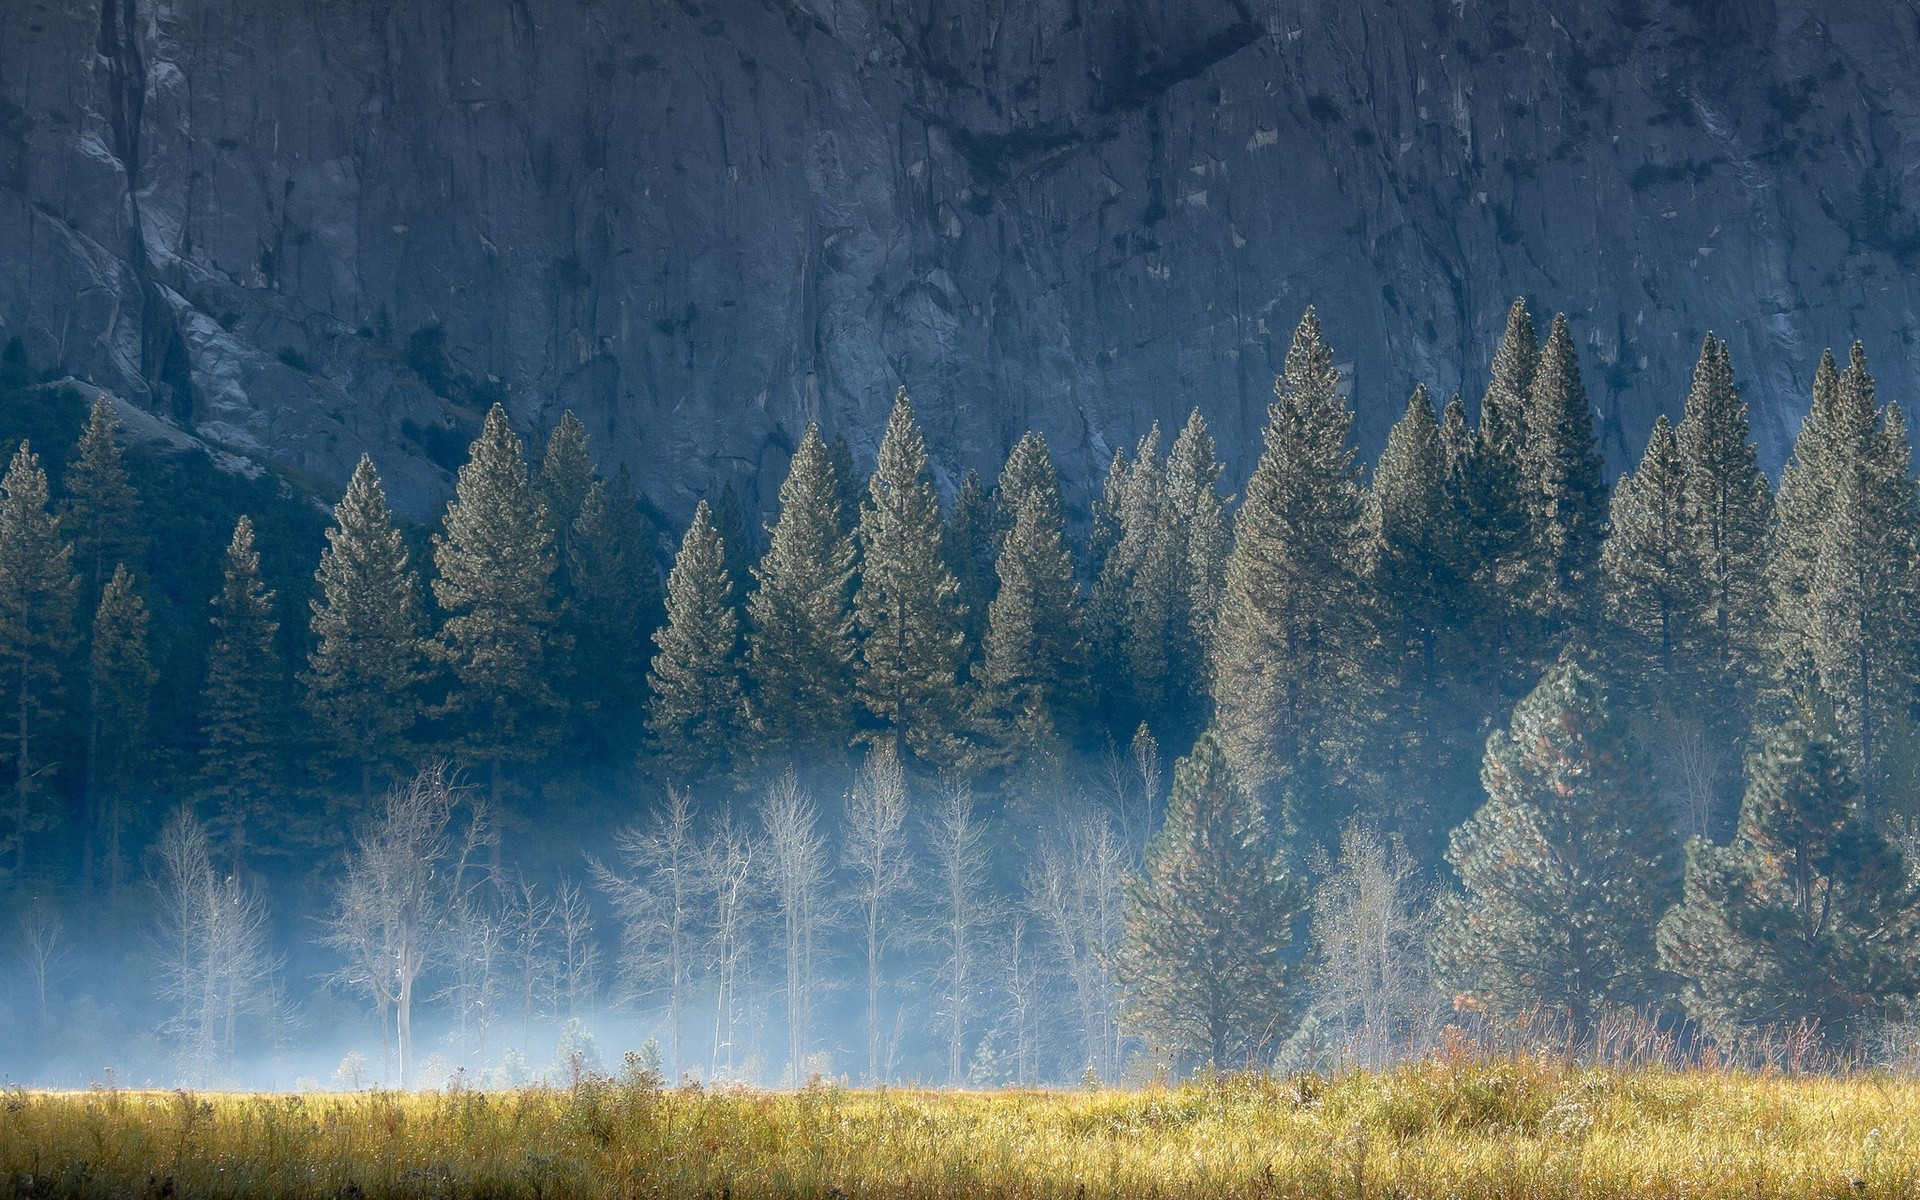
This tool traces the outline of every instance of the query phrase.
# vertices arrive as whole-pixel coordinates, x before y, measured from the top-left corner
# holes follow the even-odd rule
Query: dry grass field
[[[382,1198],[387,1197],[597,1198],[976,1197],[1169,1197],[1583,1197],[1920,1197],[1920,1081],[1867,1072],[1843,1076],[1661,1067],[1596,1068],[1533,1056],[1432,1062],[1376,1073],[1232,1079],[1134,1091],[968,1093],[816,1087],[794,1092],[680,1089],[593,1079],[571,1089],[492,1092],[272,1095],[133,1092],[7,1093],[0,1108],[0,1191],[13,1196]]]

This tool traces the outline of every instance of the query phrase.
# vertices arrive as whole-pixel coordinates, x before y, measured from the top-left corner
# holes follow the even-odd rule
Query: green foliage
[[[671,780],[685,781],[722,775],[730,768],[742,703],[738,615],[733,601],[724,548],[706,501],[700,501],[668,576],[665,601],[666,622],[653,636],[658,649],[650,669],[648,723],[661,763]]]
[[[315,640],[303,678],[307,707],[335,755],[357,765],[362,798],[370,799],[375,772],[408,757],[410,736],[419,713],[415,687],[424,680],[419,587],[405,542],[395,524],[371,458],[362,456],[335,513],[316,575],[319,594],[312,600],[309,626]]]
[[[1679,995],[1689,1014],[1720,1036],[1734,1037],[1751,1028],[1814,1021],[1835,1045],[1847,1045],[1882,1021],[1902,1017],[1905,1004],[1920,998],[1920,882],[1866,813],[1846,751],[1831,738],[1793,720],[1773,731],[1753,765],[1734,841],[1722,847],[1696,837],[1687,846],[1684,898],[1658,925],[1662,964],[1687,981]]]
[[[1435,955],[1450,981],[1499,1015],[1513,1015],[1539,1005],[1566,1013],[1582,1029],[1606,1007],[1652,1002],[1665,992],[1654,954],[1654,925],[1677,896],[1677,844],[1667,814],[1654,798],[1645,766],[1592,675],[1565,663],[1552,669],[1514,711],[1511,726],[1488,739],[1482,777],[1488,801],[1453,834],[1447,856],[1464,889],[1443,902]]]
[[[98,823],[98,853],[103,857],[110,886],[117,890],[123,878],[126,840],[135,822],[130,807],[132,789],[141,779],[146,765],[152,695],[157,676],[148,649],[150,614],[125,565],[119,565],[107,582],[93,620],[88,668],[88,698],[87,789],[91,819]]]
[[[1176,766],[1165,824],[1148,851],[1145,876],[1136,881],[1119,965],[1132,1019],[1156,1050],[1176,1060],[1222,1068],[1251,1065],[1278,1046],[1290,1029],[1294,1007],[1288,951],[1294,922],[1304,908],[1299,882],[1287,872],[1285,850],[1269,830],[1253,797],[1237,783],[1219,744],[1205,734]]]
[[[878,738],[908,747],[930,766],[949,765],[957,755],[952,736],[958,710],[957,673],[962,635],[957,583],[944,563],[941,546],[943,523],[931,481],[926,478],[927,453],[905,390],[901,387],[893,405],[857,530],[861,562],[854,616],[861,638],[856,687]]]
[[[286,767],[285,712],[282,687],[284,673],[277,642],[279,623],[275,616],[275,593],[263,583],[252,520],[240,517],[225,555],[222,587],[212,601],[214,640],[208,654],[203,700],[202,792],[216,803],[216,815],[211,824],[223,837],[230,860],[240,868],[271,825],[277,833],[290,824],[292,815],[276,806]]]
[[[753,572],[757,586],[748,603],[746,724],[751,748],[749,755],[772,778],[795,762],[827,766],[844,761],[854,727],[853,687],[855,655],[852,603],[854,543],[842,526],[837,475],[816,425],[808,424],[781,490],[779,518],[771,529],[767,552]]]
[[[1295,332],[1265,430],[1265,446],[1238,516],[1215,633],[1213,673],[1216,724],[1223,748],[1248,787],[1264,787],[1292,776],[1323,781],[1346,752],[1366,705],[1369,629],[1361,571],[1363,502],[1353,450],[1347,439],[1354,414],[1338,390],[1339,378],[1311,307]],[[1325,793],[1304,798],[1315,837],[1331,834],[1343,816]]]
[[[491,767],[497,800],[503,762],[534,758],[552,729],[557,701],[548,675],[554,565],[552,539],[522,456],[522,447],[501,406],[493,406],[459,476],[455,498],[433,543],[437,572],[432,589],[445,616],[436,653],[452,672],[454,685],[438,714],[453,721],[459,747]]]
[[[1528,521],[1527,563],[1522,579],[1526,600],[1546,646],[1554,650],[1583,635],[1595,611],[1598,592],[1598,560],[1606,524],[1607,493],[1596,443],[1591,406],[1581,381],[1576,353],[1564,314],[1555,314],[1525,408],[1525,433],[1519,457]]]
[[[0,697],[4,697],[6,724],[0,735],[12,744],[14,777],[5,813],[9,826],[0,853],[13,852],[15,872],[26,869],[29,838],[57,821],[58,805],[47,798],[47,775],[58,765],[35,757],[35,740],[57,716],[66,656],[73,643],[73,612],[78,584],[71,567],[71,547],[64,542],[48,503],[48,483],[38,457],[24,441],[14,454],[5,477],[0,479]]]
[[[138,525],[138,496],[129,479],[116,436],[118,427],[111,402],[103,394],[93,404],[64,481],[67,498],[60,506],[64,532],[74,546],[74,560],[83,577],[88,598],[96,597],[119,564],[139,565],[144,559],[144,541]]]

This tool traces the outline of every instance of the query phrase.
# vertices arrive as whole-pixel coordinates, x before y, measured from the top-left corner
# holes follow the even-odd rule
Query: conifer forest
[[[582,421],[525,429],[491,404],[433,521],[402,518],[366,457],[340,495],[225,471],[131,435],[126,404],[34,376],[9,352],[0,400],[8,463],[0,488],[0,887],[7,919],[0,1068],[15,1083],[337,1088],[509,1087],[627,1069],[708,1084],[1125,1085],[1240,1069],[1311,1071],[1422,1061],[1464,1028],[1545,1022],[1575,1038],[1628,1021],[1726,1060],[1786,1052],[1836,1063],[1912,1065],[1920,1023],[1920,506],[1899,385],[1880,390],[1861,344],[1819,357],[1796,441],[1776,479],[1763,472],[1729,346],[1711,334],[1630,471],[1606,479],[1573,323],[1514,301],[1475,396],[1412,392],[1373,462],[1358,452],[1351,393],[1313,308],[1298,317],[1247,478],[1229,472],[1201,402],[1179,428],[1144,428],[1089,488],[1064,482],[1041,435],[1020,436],[992,476],[933,462],[908,388],[895,394],[877,446],[810,424],[793,437],[776,503],[750,513],[730,488],[670,520],[628,471],[603,472]]]

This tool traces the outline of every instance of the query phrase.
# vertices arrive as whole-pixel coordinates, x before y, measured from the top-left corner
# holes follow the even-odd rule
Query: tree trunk
[[[413,1083],[411,1021],[411,1000],[412,980],[402,975],[397,1007],[398,1021],[398,1038],[402,1091],[409,1090]]]

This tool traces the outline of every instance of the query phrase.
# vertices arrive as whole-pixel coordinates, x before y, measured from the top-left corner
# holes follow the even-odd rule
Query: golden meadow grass
[[[594,1080],[572,1089],[413,1094],[209,1095],[152,1092],[8,1093],[0,1110],[0,1188],[19,1196],[180,1197],[650,1197],[749,1200],[758,1197],[1489,1197],[1920,1197],[1920,1081],[1883,1075],[1797,1076],[1743,1071],[1597,1068],[1523,1057],[1503,1061],[1435,1062],[1377,1073],[1218,1081],[1136,1091],[1010,1092],[666,1090]]]

